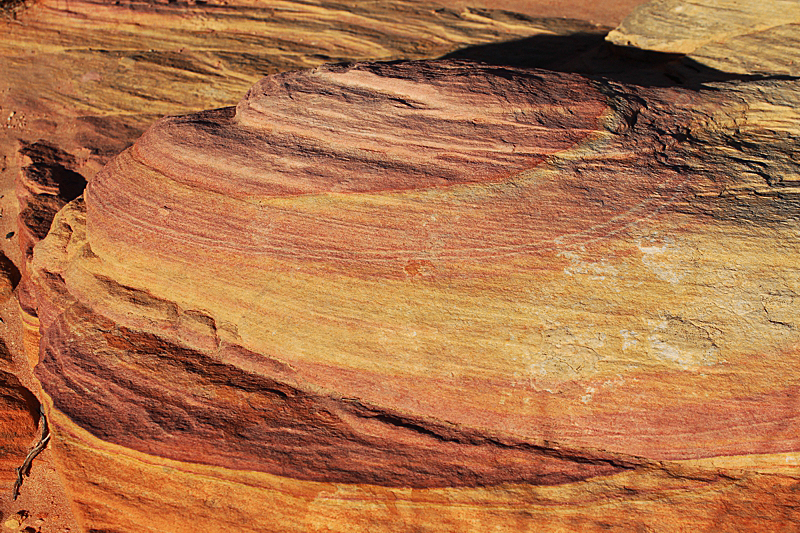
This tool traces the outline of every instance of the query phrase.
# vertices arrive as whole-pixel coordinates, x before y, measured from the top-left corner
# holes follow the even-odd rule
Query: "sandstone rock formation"
[[[800,5],[792,0],[772,0],[765,2],[750,2],[746,0],[654,0],[637,6],[621,25],[609,34],[609,40],[619,45],[663,52],[689,54],[704,46],[727,42],[742,35],[757,35],[780,27],[796,25],[800,20]],[[787,42],[785,50],[790,56],[798,53]],[[747,55],[755,55],[756,49],[752,47],[742,50]],[[791,34],[790,39],[798,39],[789,27],[783,29]],[[726,58],[735,61],[738,55]]]
[[[247,1],[171,2],[126,2],[40,0],[27,9],[15,24],[0,19],[5,37],[0,42],[0,111],[4,128],[0,129],[0,157],[4,157],[12,171],[17,139],[29,144],[41,140],[70,154],[76,163],[73,169],[89,180],[108,159],[130,145],[152,122],[166,114],[186,113],[234,104],[251,85],[265,74],[341,61],[435,58],[465,46],[543,35],[564,35],[580,31],[593,33],[603,29],[579,20],[533,18],[497,10],[474,8],[453,9],[439,3],[417,0],[386,0],[345,4],[325,1],[264,3]]]
[[[42,142],[20,136],[20,245],[24,256],[51,225],[35,213],[60,211],[24,270],[22,299],[29,350],[55,437],[51,445],[78,519],[85,531],[639,531],[790,531],[798,527],[798,357],[800,157],[799,85],[792,61],[794,26],[749,12],[738,22],[720,26],[720,3],[653,2],[608,36],[615,43],[688,56],[670,56],[641,73],[624,69],[626,54],[593,64],[603,51],[566,61],[582,75],[508,66],[495,48],[495,65],[456,61],[361,63],[274,74],[254,84],[236,107],[222,107],[266,65],[275,71],[338,59],[362,59],[387,41],[384,59],[442,54],[461,44],[529,34],[559,26],[496,12],[430,10],[418,3],[371,4],[351,16],[328,4],[290,4],[269,16],[246,7],[76,4],[71,14],[48,2],[14,38],[31,46],[49,19],[63,22],[63,44],[41,48],[75,61],[102,90],[48,93],[70,127],[54,129]],[[116,51],[76,50],[72,44],[87,35],[74,11],[96,22],[98,43],[105,24],[121,25]],[[148,53],[125,50],[139,35],[122,13],[147,21],[163,47]],[[215,109],[162,119],[95,175],[101,164],[141,133],[148,101],[157,113]],[[683,8],[709,20],[701,38],[670,21]],[[152,76],[107,78],[124,65],[151,68]],[[190,48],[200,29],[214,28],[207,50]],[[90,181],[83,198],[63,189],[82,175]],[[275,47],[243,55],[241,47],[259,39]],[[299,40],[312,32],[321,37],[313,49]],[[398,8],[410,22],[405,30],[394,23]],[[244,22],[259,28],[250,35],[233,30]],[[210,80],[212,92],[197,93],[198,80]],[[188,87],[186,100],[170,101],[170,95]],[[315,31],[334,19],[332,33]],[[4,102],[26,102],[18,91]]]
[[[10,488],[16,477],[15,469],[21,465],[31,445],[36,440],[39,417],[39,403],[32,393],[26,388],[14,374],[11,355],[4,341],[0,340],[0,414],[0,441],[2,445],[0,456],[0,483]]]
[[[686,60],[722,72],[735,75],[778,76],[798,77],[800,70],[800,3],[789,1],[758,3],[735,0],[719,0],[703,2],[686,2],[679,0],[665,0],[641,5],[621,26],[609,33],[607,39],[616,45],[676,54],[685,54]]]
[[[10,248],[9,256],[23,267],[33,245],[46,233],[54,214],[73,193],[38,190],[37,180],[51,180],[56,174],[73,189],[93,176],[110,158],[132,144],[152,122],[164,115],[234,105],[245,91],[264,74],[340,61],[434,58],[465,46],[537,36],[556,36],[582,32],[600,37],[604,29],[580,20],[534,18],[498,10],[465,7],[457,9],[419,0],[370,2],[346,6],[326,1],[269,3],[238,2],[158,3],[41,0],[30,6],[14,23],[0,18],[5,37],[0,41],[0,112],[4,127],[0,129],[0,172],[16,182],[20,203],[19,256]]]
[[[328,61],[436,57],[464,46],[536,36],[553,37],[550,47],[557,50],[559,37],[581,32],[593,40],[602,36],[602,29],[578,20],[534,18],[545,15],[589,17],[603,23],[616,23],[631,0],[601,6],[585,15],[577,4],[560,2],[556,7],[542,2],[526,5],[526,16],[486,8],[503,7],[493,2],[445,5],[428,2],[379,1],[346,6],[328,2],[307,3],[213,2],[96,2],[43,0],[33,3],[13,21],[0,16],[3,34],[0,44],[0,190],[0,221],[5,237],[3,249],[26,275],[27,260],[34,244],[48,231],[54,212],[75,195],[75,188],[92,177],[110,158],[131,144],[150,124],[165,113],[181,113],[234,104],[262,74],[318,65]],[[9,502],[11,477],[35,436],[36,411],[17,401],[20,418],[10,418],[9,430],[18,431],[3,448],[8,487],[0,495],[0,513],[20,517],[22,527],[35,526],[45,532],[76,530],[66,517],[67,507],[53,502],[62,497],[48,450],[37,458],[33,477],[25,482],[18,502]],[[27,313],[22,313],[25,336],[18,344],[14,333],[8,345],[17,351],[24,344],[31,366],[38,361],[38,324],[25,282],[15,292]],[[6,366],[39,395],[39,384],[31,380],[24,356]],[[15,384],[9,390],[9,398],[26,392]],[[17,279],[3,286],[2,298],[8,296]],[[4,337],[16,327],[14,320],[3,326]],[[16,195],[9,189],[16,181]],[[20,202],[18,218],[15,196]]]
[[[71,190],[93,176],[107,161],[137,139],[151,123],[164,115],[232,105],[263,74],[339,61],[437,57],[464,46],[541,35],[564,35],[579,31],[596,33],[602,29],[580,20],[544,19],[487,9],[450,9],[434,3],[415,1],[385,1],[348,6],[327,2],[269,4],[269,8],[259,3],[184,3],[60,1],[42,0],[29,7],[15,24],[0,18],[5,37],[0,42],[0,108],[4,127],[0,131],[1,173],[18,181],[17,194],[20,200],[19,257],[8,249],[12,259],[23,266],[32,246],[47,232],[54,213],[75,191],[39,190],[37,181],[58,179]]]
[[[18,268],[14,264],[6,255],[0,252],[0,303],[4,302],[11,298],[14,290],[21,280],[21,275]]]
[[[629,86],[567,74],[445,61],[336,66],[270,76],[254,86],[236,107],[163,119],[91,180],[84,196],[61,210],[45,240],[36,247],[30,275],[43,335],[37,374],[47,395],[58,455],[80,518],[89,529],[174,531],[240,529],[259,531],[460,531],[493,527],[499,531],[623,528],[762,530],[798,522],[792,502],[797,448],[797,307],[796,146],[767,127],[794,122],[784,108],[765,113],[760,100],[766,89],[790,102],[800,89],[796,80],[735,82],[709,90]],[[747,525],[735,507],[753,504],[767,510]]]
[[[15,469],[20,466],[26,456],[29,447],[35,440],[39,418],[39,402],[28,388],[24,386],[15,374],[15,367],[11,353],[5,341],[0,337],[0,485],[9,489],[16,478]],[[5,304],[11,297],[20,280],[20,272],[4,253],[0,252],[0,305]]]

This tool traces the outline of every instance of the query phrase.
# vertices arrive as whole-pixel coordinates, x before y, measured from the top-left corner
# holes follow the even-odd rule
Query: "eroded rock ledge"
[[[799,279],[795,143],[777,142],[767,164],[781,170],[778,182],[753,173],[755,147],[798,115],[758,105],[764,86],[791,96],[800,92],[795,80],[764,80],[700,91],[637,87],[552,72],[439,61],[334,66],[270,76],[253,87],[237,107],[163,119],[97,174],[80,199],[60,211],[48,236],[36,248],[30,274],[42,330],[41,359],[35,371],[52,402],[57,447],[84,520],[98,527],[126,524],[144,502],[177,500],[194,509],[194,527],[215,517],[211,503],[231,489],[245,496],[225,504],[253,521],[268,516],[285,531],[341,528],[463,530],[464,520],[519,531],[547,512],[553,527],[569,522],[578,499],[601,515],[573,519],[589,528],[620,518],[607,505],[624,500],[625,520],[645,523],[659,509],[653,492],[676,490],[716,510],[743,496],[779,508],[793,481],[770,457],[789,458],[800,446],[795,418],[800,380],[791,372],[800,342],[795,315]],[[730,456],[751,456],[756,466],[747,474],[725,466]],[[109,513],[112,494],[123,494],[124,519]],[[713,523],[713,511],[705,509],[680,523]],[[386,512],[363,508],[372,499],[397,502]],[[455,502],[469,502],[469,517],[455,519]],[[780,473],[768,491],[762,472]]]

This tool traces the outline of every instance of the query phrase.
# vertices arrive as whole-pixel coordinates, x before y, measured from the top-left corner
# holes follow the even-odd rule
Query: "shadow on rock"
[[[710,68],[684,55],[650,51],[628,47],[621,47],[605,42],[605,32],[579,32],[566,35],[539,35],[517,40],[465,47],[446,55],[442,59],[460,59],[478,61],[491,65],[530,68],[539,68],[561,72],[577,73],[594,78],[602,78],[642,86],[700,88],[705,83],[738,80],[746,81],[765,78],[761,76],[734,74]]]
[[[56,147],[40,141],[22,146],[19,152],[26,160],[18,179],[17,188],[17,195],[20,202],[19,229],[22,239],[21,247],[26,257],[31,257],[34,244],[46,236],[56,213],[65,205],[82,194],[87,183],[84,177],[73,169],[77,164],[73,156]]]

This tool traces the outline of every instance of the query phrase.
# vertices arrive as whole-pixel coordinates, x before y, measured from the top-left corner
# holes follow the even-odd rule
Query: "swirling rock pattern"
[[[69,181],[74,185],[92,178],[109,159],[131,145],[154,121],[168,113],[183,113],[235,104],[246,90],[265,74],[341,61],[435,58],[469,45],[534,37],[558,37],[581,31],[601,40],[604,29],[584,21],[559,18],[537,18],[499,10],[448,6],[419,0],[387,0],[350,4],[325,1],[159,2],[142,1],[124,2],[40,0],[21,13],[19,24],[0,18],[5,37],[0,44],[0,110],[4,122],[0,132],[0,171],[16,176],[20,215],[16,233],[21,254],[8,253],[23,269],[33,245],[46,234],[56,211],[75,196],[70,190],[58,190]],[[21,292],[22,305],[30,312],[24,283]]]
[[[338,283],[386,284],[418,290],[428,268],[453,268],[468,258],[481,259],[472,234],[430,239],[447,226],[434,220],[428,231],[419,231],[453,193],[473,195],[462,209],[466,227],[491,236],[477,221],[496,228],[508,217],[508,209],[492,209],[481,192],[540,164],[547,155],[568,149],[595,131],[606,106],[602,94],[579,78],[454,63],[406,63],[327,68],[270,77],[252,89],[237,108],[163,120],[94,179],[86,195],[86,242],[80,245],[92,259],[107,256],[102,243],[112,243],[121,262],[133,255],[128,246],[149,246],[152,261],[191,264],[220,281],[238,314],[249,299],[257,308],[238,320],[220,315],[211,307],[220,295],[209,292],[211,302],[177,303],[146,288],[97,273],[89,276],[91,295],[108,294],[111,307],[123,302],[151,307],[161,327],[181,329],[173,340],[159,326],[140,336],[138,318],[127,326],[92,302],[38,310],[46,325],[39,377],[66,395],[52,393],[58,408],[106,439],[154,452],[154,441],[130,428],[160,426],[164,431],[156,440],[163,456],[273,473],[306,479],[420,487],[481,485],[512,481],[558,482],[620,469],[612,456],[577,463],[528,440],[496,436],[448,422],[448,416],[423,410],[397,411],[386,394],[416,396],[403,381],[418,378],[423,389],[437,388],[448,377],[431,373],[443,358],[434,331],[442,311],[433,306],[429,323],[420,322],[419,355],[398,374],[390,368],[403,363],[376,344],[375,331],[389,326],[386,313],[402,312],[401,300],[362,309],[363,317],[337,318],[337,307],[326,308],[303,299],[330,298]],[[165,360],[151,362],[176,380],[184,371],[187,387],[193,380],[192,365],[203,369],[210,381],[199,386],[212,396],[191,401],[199,412],[187,412],[186,398],[175,397],[173,407],[142,408],[140,420],[111,427],[101,422],[103,410],[135,417],[132,404],[150,401],[138,391],[133,368],[124,373],[132,388],[128,401],[116,394],[117,372],[91,371],[92,384],[84,384],[88,354],[113,352],[139,367],[147,354],[169,354]],[[285,306],[304,305],[290,316],[276,317],[301,344],[292,356],[272,346],[275,330],[264,329],[275,297]],[[243,418],[219,427],[221,403],[213,398],[243,394],[238,384],[250,382]],[[110,319],[125,329],[97,338],[80,327]],[[520,244],[517,237],[500,231],[498,245],[482,244],[489,257]],[[401,381],[367,396],[360,389],[382,374]],[[329,328],[322,344],[315,347],[307,328]],[[236,271],[209,260],[218,254],[236,262]],[[293,264],[300,268],[280,281],[267,279]],[[141,192],[152,185],[164,191],[159,197]],[[403,214],[405,203],[417,202],[416,213]],[[161,220],[160,227],[142,228],[144,220]],[[335,362],[348,352],[356,365]],[[109,397],[85,396],[84,387]],[[210,196],[169,197],[202,191]],[[473,276],[465,268],[457,277],[469,281]],[[284,413],[269,421],[262,417],[269,412]],[[300,209],[287,209],[285,202],[299,202]],[[252,372],[266,363],[271,373]],[[443,408],[457,400],[443,396]],[[305,314],[322,312],[319,322]],[[78,243],[73,229],[69,248]]]
[[[82,522],[93,529],[174,531],[240,529],[256,531],[461,531],[492,526],[501,531],[628,528],[771,528],[799,521],[791,502],[798,448],[797,300],[799,285],[795,144],[772,136],[770,152],[760,151],[769,121],[794,124],[781,109],[770,114],[757,104],[765,86],[789,96],[800,92],[796,80],[753,82],[700,91],[637,87],[544,71],[442,61],[333,66],[271,76],[257,83],[237,106],[161,120],[91,180],[84,196],[64,207],[35,251],[30,275],[43,335],[37,374],[47,394],[59,456]],[[733,502],[748,502],[766,509],[751,525],[728,521]],[[752,170],[760,152],[762,172],[782,179],[760,179]],[[673,497],[685,502],[677,514]]]

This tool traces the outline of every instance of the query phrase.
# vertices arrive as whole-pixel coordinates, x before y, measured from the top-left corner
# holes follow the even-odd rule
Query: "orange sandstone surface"
[[[686,58],[599,47],[545,65],[564,72],[534,68],[493,48],[451,54],[462,59],[347,63],[236,80],[251,86],[236,104],[159,119],[121,154],[80,152],[87,139],[103,139],[109,149],[135,137],[147,117],[122,110],[131,86],[110,85],[111,105],[83,124],[41,140],[18,138],[19,253],[23,280],[18,291],[31,389],[39,395],[54,434],[47,454],[56,467],[78,524],[85,531],[403,532],[408,531],[795,531],[800,521],[799,353],[800,149],[800,86],[792,53],[780,45],[795,25],[751,24],[764,14],[734,0],[689,4],[669,0],[645,5],[607,38]],[[424,55],[479,42],[500,26],[518,36],[552,33],[557,24],[469,9],[454,19],[433,11],[415,11],[417,29],[437,27],[450,41],[431,39]],[[283,25],[248,17],[277,44],[288,33],[308,31],[329,5],[283,5]],[[651,29],[686,10],[732,29],[716,37],[656,34]],[[307,68],[325,61],[285,45],[261,62]],[[190,87],[172,74],[179,56],[156,52],[167,83]],[[78,4],[77,10],[119,21],[120,6]],[[356,15],[361,29],[369,8],[385,32],[394,27],[378,2]],[[189,53],[192,62],[231,57],[211,49]],[[141,15],[162,35],[155,12],[172,8],[147,6]],[[381,59],[400,59],[408,43],[399,38]],[[347,41],[347,18],[324,47]],[[142,82],[145,95],[163,90],[153,80]],[[360,60],[358,45],[336,57]],[[241,33],[221,31],[215,38],[242,39]],[[116,136],[111,124],[129,124]]]
[[[239,529],[289,531],[446,531],[629,527],[659,523],[667,512],[675,529],[718,525],[730,499],[754,498],[772,509],[757,525],[797,523],[790,501],[796,482],[798,376],[792,370],[800,341],[793,312],[798,276],[794,188],[765,183],[758,192],[730,193],[743,185],[725,136],[749,138],[745,93],[765,87],[763,80],[710,90],[630,86],[568,74],[454,61],[338,65],[271,76],[256,84],[235,107],[163,119],[92,179],[82,197],[63,208],[34,252],[29,277],[42,337],[37,372],[58,438],[53,442],[80,520],[94,529],[144,529],[142,513],[160,515],[152,530]],[[669,504],[672,489],[689,499],[685,504]],[[192,524],[172,523],[191,511]]]
[[[234,104],[257,79],[271,72],[315,66],[329,61],[436,57],[465,46],[539,36],[556,37],[587,30],[595,40],[603,36],[599,28],[582,20],[544,19],[535,4],[527,16],[491,9],[503,6],[448,6],[424,1],[386,1],[343,4],[328,2],[225,2],[188,3],[41,1],[17,10],[14,18],[1,12],[0,76],[0,234],[5,235],[1,248],[23,273],[23,282],[15,291],[23,309],[32,310],[26,270],[35,243],[47,234],[53,217],[111,157],[130,145],[153,121],[166,114]],[[38,403],[28,390],[41,397],[40,384],[30,371],[38,360],[38,321],[32,314],[20,314],[15,300],[4,301],[19,280],[19,273],[2,268],[0,331],[11,353],[3,369],[9,373],[4,417],[0,509],[8,527],[33,528],[46,533],[80,529],[71,517],[68,501],[55,470],[51,446],[38,456],[16,502],[10,498],[15,469],[39,436]]]

